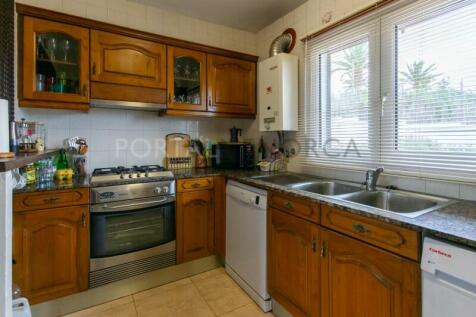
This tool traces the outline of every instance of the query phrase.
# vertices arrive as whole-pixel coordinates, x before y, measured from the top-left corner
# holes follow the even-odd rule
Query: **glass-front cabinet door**
[[[206,111],[206,54],[196,51],[168,46],[168,84],[167,82],[168,103],[167,108],[173,110]]]
[[[23,86],[23,94],[20,101],[20,105],[27,106],[43,106],[48,107],[55,102],[57,108],[81,108],[81,104],[89,104],[89,29],[28,17],[24,17],[23,42],[23,78],[21,82]]]

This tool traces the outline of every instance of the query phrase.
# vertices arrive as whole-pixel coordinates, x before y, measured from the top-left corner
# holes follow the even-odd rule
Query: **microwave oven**
[[[212,145],[212,166],[218,168],[226,168],[251,169],[255,167],[254,153],[254,149],[252,143],[220,143]]]

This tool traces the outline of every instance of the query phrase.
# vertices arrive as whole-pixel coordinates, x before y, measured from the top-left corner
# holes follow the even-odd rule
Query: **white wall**
[[[303,103],[304,95],[304,43],[299,39],[307,35],[325,27],[329,24],[338,20],[376,2],[372,0],[310,0],[299,7],[258,32],[257,36],[258,40],[257,52],[261,59],[268,58],[269,47],[273,39],[280,34],[287,28],[293,27],[297,31],[298,40],[294,49],[291,53],[299,56],[300,63],[299,94],[299,103]],[[476,188],[475,184],[460,183],[455,181],[427,179],[422,177],[404,177],[384,174],[380,179],[379,184],[384,186],[393,185],[402,189],[468,200],[476,200]],[[350,181],[361,182],[365,181],[364,172],[339,169],[325,169],[299,165],[291,159],[289,170],[297,172]],[[268,143],[274,136],[264,134]],[[331,17],[331,21],[325,22],[326,15]],[[292,138],[293,134],[288,134],[288,138]]]
[[[16,108],[16,119],[24,118],[45,123],[47,130],[47,148],[60,148],[65,137],[84,136],[89,140],[88,169],[121,165],[125,166],[143,164],[164,164],[164,136],[169,133],[188,133],[194,138],[210,139],[214,142],[227,140],[229,133],[228,129],[235,125],[243,130],[243,140],[257,142],[258,131],[254,120],[237,119],[189,118],[158,117],[155,113],[120,110],[93,109],[88,113],[70,111]],[[128,27],[218,47],[256,55],[256,34],[202,21],[133,2],[122,0],[15,0],[18,2]],[[120,146],[125,139],[129,145],[125,148]]]

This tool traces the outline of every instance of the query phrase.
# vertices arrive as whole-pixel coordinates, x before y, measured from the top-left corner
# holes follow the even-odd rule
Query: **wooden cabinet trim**
[[[193,50],[200,51],[206,53],[219,55],[254,62],[258,62],[258,56],[251,55],[214,47],[197,43],[182,40],[147,32],[132,29],[111,24],[88,19],[40,8],[23,4],[16,3],[16,10],[18,14],[25,16],[30,16],[59,22],[107,32],[113,33],[168,45]]]
[[[271,296],[296,317],[319,317],[319,283],[319,273],[320,259],[317,247],[320,236],[319,227],[315,224],[277,209],[269,208],[267,216],[268,222],[267,228],[268,244],[267,252],[268,260],[268,290]],[[279,256],[279,251],[284,249],[284,243],[288,243],[286,250],[288,254]],[[281,272],[282,268],[286,268],[290,271]]]
[[[31,211],[15,214],[13,224],[13,281],[19,285],[24,295],[29,299],[30,303],[35,304],[82,291],[88,289],[89,261],[89,206],[72,206]],[[47,246],[58,242],[61,246],[65,241],[54,240],[58,238],[50,233],[41,233],[46,230],[52,230],[56,227],[64,231],[68,227],[64,224],[69,223],[69,229],[70,246],[63,245],[66,249],[56,251],[61,252],[62,262],[58,264],[58,259],[52,259],[50,253],[42,253],[30,244],[39,239],[35,235],[47,234],[40,242]],[[36,250],[42,254],[35,254],[35,262],[30,257]],[[39,275],[45,275],[42,281],[35,281]],[[33,267],[35,271],[44,271],[44,274],[32,273]],[[65,277],[62,268],[72,275]],[[51,270],[51,265],[57,265],[55,270]],[[67,258],[67,252],[75,258]],[[69,262],[69,267],[63,266]],[[34,280],[38,285],[33,285]],[[45,278],[51,279],[46,282]]]
[[[172,46],[168,46],[167,49],[167,98],[167,109],[191,111],[206,111],[207,105],[206,82],[207,70],[206,57],[205,53]],[[174,67],[175,57],[179,56],[186,56],[195,59],[200,65],[200,96],[201,104],[192,104],[176,102],[174,100]]]
[[[73,190],[66,190],[50,191],[26,193],[15,193],[13,196],[13,208],[14,212],[20,212],[40,209],[62,207],[78,205],[89,205],[89,188],[80,188]]]
[[[366,242],[417,261],[419,260],[420,242],[420,233],[415,231],[368,218],[363,216],[355,215],[327,205],[322,205],[321,220],[322,225]]]
[[[321,288],[326,291],[321,292],[321,317],[346,317],[350,311],[365,312],[384,317],[416,317],[421,316],[420,305],[421,298],[420,275],[419,263],[404,258],[368,244],[326,229],[321,229],[322,244],[327,245],[327,251],[321,261]],[[376,284],[362,283],[358,285],[359,292],[368,295],[364,299],[352,301],[354,296],[347,292],[348,289],[355,289],[356,280],[365,280],[367,273]],[[384,303],[375,303],[373,293],[380,291],[375,286],[380,286],[390,294]],[[347,304],[348,309],[339,309],[340,300]],[[369,311],[373,309],[379,309],[381,313],[374,311]],[[332,282],[339,278],[339,283]]]
[[[75,104],[82,103],[86,104],[89,103],[89,29],[72,25],[26,16],[23,20],[22,63],[21,67],[22,71],[22,75],[20,85],[22,87],[20,99],[24,99],[32,101],[39,101],[37,107],[48,106],[47,101],[62,103],[69,104],[70,107]],[[44,91],[36,92],[36,55],[35,34],[38,32],[56,32],[66,34],[80,41],[81,45],[80,49],[79,68],[80,72],[79,79],[79,87],[82,94],[64,93],[55,93]]]
[[[221,113],[246,114],[256,114],[256,63],[215,55],[208,54],[207,57],[207,86],[208,100],[207,111]],[[238,95],[233,95],[236,89],[233,85],[241,81],[230,74],[221,78],[217,78],[218,75],[217,70],[232,69],[237,70],[243,73],[247,73],[247,82],[243,82],[244,88],[239,95],[244,95],[245,99],[240,103],[227,99],[232,99]]]
[[[192,191],[177,193],[176,210],[176,231],[177,253],[177,263],[180,264],[213,254],[214,250],[214,223],[215,219],[214,212],[213,191],[209,189]],[[199,229],[200,225],[204,226]],[[200,212],[203,214],[198,214]]]
[[[311,202],[306,200],[290,196],[283,194],[273,193],[275,192],[269,192],[268,203],[270,207],[276,208],[307,220],[311,221],[315,223],[319,223],[320,217],[320,204]]]
[[[183,192],[200,190],[209,189],[213,188],[213,178],[211,177],[206,177],[204,178],[198,178],[190,179],[178,180],[177,185],[177,191],[179,192]]]
[[[136,86],[144,88],[166,89],[166,46],[155,42],[140,39],[92,29],[91,32],[91,80],[93,81],[126,86]],[[130,57],[126,59],[124,53],[129,53]]]

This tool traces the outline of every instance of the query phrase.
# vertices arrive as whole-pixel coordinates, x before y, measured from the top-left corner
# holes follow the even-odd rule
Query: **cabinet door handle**
[[[212,105],[212,99],[211,101],[212,97],[210,96],[209,95],[208,102],[208,107],[211,107]]]
[[[317,241],[316,237],[313,237],[312,240],[312,251],[315,253],[317,250]]]
[[[59,200],[59,198],[57,197],[53,197],[49,198],[42,200],[46,203],[52,204]]]
[[[285,208],[286,208],[290,210],[294,209],[294,205],[290,202],[288,201],[284,204]]]
[[[85,227],[86,227],[86,217],[85,213],[82,213],[82,217],[81,222],[82,220],[82,226]]]
[[[327,242],[326,240],[322,240],[321,248],[320,252],[320,256],[323,258],[325,258],[327,255],[327,251],[328,245],[327,247]]]
[[[88,86],[89,85],[85,84],[84,83],[82,91],[82,95],[86,97],[87,95],[88,97]]]
[[[95,75],[96,75],[96,64],[97,63],[93,62],[92,69],[92,74]]]
[[[169,93],[168,100],[169,100],[169,104],[172,103],[172,98],[171,93]]]
[[[355,231],[362,234],[370,232],[369,231],[363,224],[357,223],[359,224],[354,224],[353,227]]]

